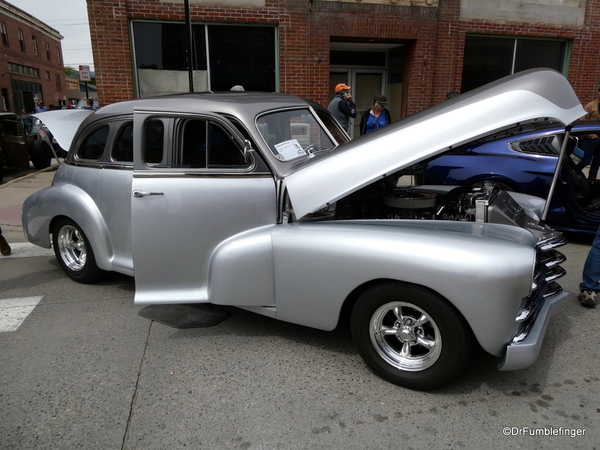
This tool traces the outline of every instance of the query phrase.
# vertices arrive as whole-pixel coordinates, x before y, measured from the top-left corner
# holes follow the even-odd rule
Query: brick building
[[[99,96],[104,103],[169,92],[187,91],[192,83],[195,91],[228,89],[239,83],[249,90],[281,91],[310,98],[326,106],[332,96],[332,86],[341,81],[351,85],[359,111],[370,107],[373,95],[383,93],[390,99],[390,108],[395,119],[417,112],[445,100],[447,92],[454,90],[463,92],[511,73],[537,66],[553,67],[566,75],[584,103],[595,98],[600,76],[600,0],[291,0],[189,0],[191,26],[186,26],[184,0],[87,0]],[[186,53],[187,42],[193,50]]]
[[[5,1],[0,0],[0,34],[1,40],[0,47],[2,51],[0,59],[0,86],[4,111],[11,111],[19,113],[23,109],[33,111],[37,102],[44,102],[47,106],[51,104],[57,105],[63,103],[66,96],[66,91],[60,33],[27,13]]]

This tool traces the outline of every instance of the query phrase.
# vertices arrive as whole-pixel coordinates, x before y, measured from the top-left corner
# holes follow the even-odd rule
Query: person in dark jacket
[[[352,95],[348,91],[352,88],[342,83],[335,86],[335,96],[328,106],[328,110],[347,132],[349,131],[349,118],[356,118],[356,106],[352,99]]]
[[[383,95],[378,95],[374,97],[374,102],[373,107],[362,115],[360,125],[360,135],[366,134],[388,125],[391,123],[391,113],[386,109],[387,103],[387,98]]]

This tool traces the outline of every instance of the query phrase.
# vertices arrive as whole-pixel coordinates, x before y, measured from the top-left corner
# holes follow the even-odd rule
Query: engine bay
[[[486,182],[470,187],[403,185],[399,184],[396,178],[387,178],[379,182],[364,188],[342,199],[331,205],[304,218],[303,221],[322,220],[439,220],[497,223],[524,227],[537,234],[547,232],[548,228],[539,224],[540,218],[536,213],[523,208],[513,195],[491,182]]]

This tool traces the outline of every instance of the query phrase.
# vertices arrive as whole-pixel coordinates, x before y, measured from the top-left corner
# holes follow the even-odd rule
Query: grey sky
[[[63,36],[62,45],[64,65],[73,67],[77,70],[79,65],[88,65],[94,71],[94,64],[92,54],[87,11],[87,5],[85,0],[7,0],[7,2],[19,8],[55,29]]]

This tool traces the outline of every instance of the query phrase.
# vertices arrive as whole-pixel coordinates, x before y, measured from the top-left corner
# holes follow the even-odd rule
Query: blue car
[[[541,197],[547,199],[564,137],[564,128],[550,124],[514,128],[479,140],[466,146],[458,147],[453,151],[428,162],[423,173],[423,184],[435,185],[473,186],[490,182],[505,189]],[[579,121],[574,124],[567,147],[567,156],[559,173],[559,179],[550,206],[547,221],[552,227],[565,231],[588,233],[595,233],[600,225],[600,182],[588,179],[588,167],[581,169],[578,165],[583,154],[582,149],[589,136],[595,134],[600,135],[600,121]]]

